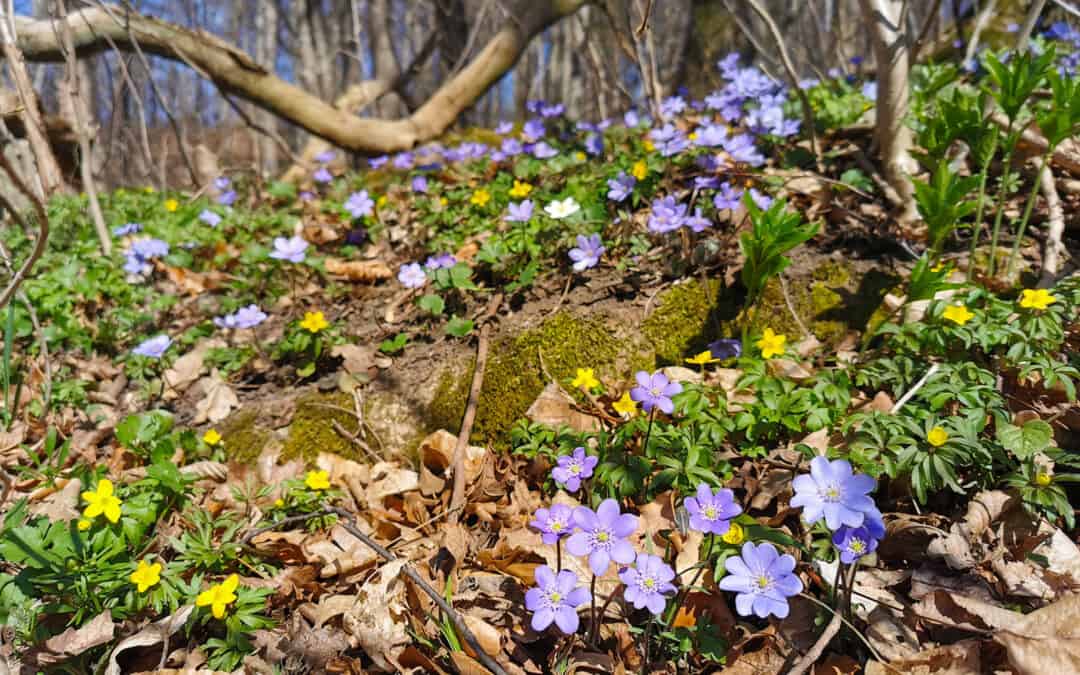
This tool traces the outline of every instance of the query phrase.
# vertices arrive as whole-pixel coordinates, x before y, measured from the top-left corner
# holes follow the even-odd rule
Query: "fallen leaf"
[[[581,412],[574,407],[575,401],[556,383],[549,383],[527,410],[525,414],[530,421],[555,428],[565,425],[578,432],[594,432],[600,430],[600,421],[595,417]]]
[[[382,509],[382,500],[386,497],[417,489],[419,485],[419,475],[414,471],[402,467],[395,463],[389,462],[379,462],[371,467],[371,473],[372,481],[366,492],[366,501],[372,509]]]
[[[326,271],[332,275],[344,277],[351,281],[370,283],[391,278],[393,274],[385,262],[378,260],[346,261],[335,258],[325,258],[324,263]]]
[[[1009,612],[1016,618],[994,635],[994,639],[1005,647],[1009,662],[1017,672],[1023,675],[1045,675],[1053,673],[1080,673],[1080,595],[1070,595],[1052,604],[1025,615],[1015,612]]]
[[[331,356],[343,358],[342,366],[346,372],[353,375],[365,373],[375,366],[375,351],[372,347],[346,343],[333,346],[331,350]]]
[[[194,605],[184,605],[172,614],[160,620],[143,627],[139,632],[120,641],[114,648],[109,658],[109,662],[104,675],[121,675],[121,669],[118,660],[120,653],[126,650],[138,647],[145,647],[164,642],[166,638],[180,630],[187,621],[194,609]]]
[[[58,664],[72,657],[80,655],[93,648],[107,643],[113,639],[115,628],[109,610],[105,610],[79,628],[70,628],[46,641],[40,650],[33,654],[33,661],[42,666],[48,666]]]
[[[205,397],[196,403],[196,414],[192,424],[198,425],[207,422],[218,422],[226,418],[232,409],[239,406],[239,399],[230,387],[221,377],[216,368],[211,375],[200,380]]]
[[[983,645],[979,640],[969,639],[951,645],[933,648],[919,653],[907,659],[890,661],[887,665],[871,660],[866,665],[866,675],[981,675],[984,671],[981,656]]]
[[[411,640],[408,630],[408,620],[409,609],[405,601],[406,589],[405,583],[399,578],[406,561],[396,560],[383,565],[374,576],[357,591],[353,604],[342,616],[342,627],[356,645],[364,650],[380,669],[392,672],[396,670],[395,664],[397,657]]]
[[[45,516],[54,522],[66,522],[80,517],[80,512],[78,508],[82,485],[81,481],[77,478],[72,478],[66,482],[62,489],[52,492],[39,502],[32,503],[28,509],[30,514],[36,516]]]
[[[193,383],[197,381],[202,373],[206,355],[210,349],[225,347],[226,343],[218,338],[199,340],[193,348],[174,362],[171,367],[165,370],[163,377],[167,386],[164,395],[166,399],[176,398]]]

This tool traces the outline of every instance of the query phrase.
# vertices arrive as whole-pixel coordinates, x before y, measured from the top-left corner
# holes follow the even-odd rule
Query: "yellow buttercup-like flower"
[[[475,191],[470,198],[470,203],[477,206],[483,207],[490,201],[491,197],[490,193],[485,189],[482,188]]]
[[[512,188],[510,189],[508,193],[510,197],[520,199],[528,196],[533,189],[532,185],[526,182],[514,180]]]
[[[648,170],[647,165],[644,160],[639,160],[631,167],[631,174],[636,180],[641,181],[646,177]]]
[[[578,151],[575,155],[575,159],[578,161],[583,161],[587,158],[584,152]]]
[[[80,531],[85,531],[89,529],[92,525],[91,521],[87,519],[80,519],[77,523],[77,529]]]
[[[771,328],[765,328],[762,337],[755,344],[760,349],[763,358],[768,359],[783,354],[785,350],[786,336],[782,334],[775,334]]]
[[[711,363],[719,362],[719,359],[713,358],[711,350],[705,350],[690,358],[685,359],[686,363],[697,365],[705,365]]]
[[[724,542],[733,545],[741,545],[745,540],[745,531],[737,522],[730,522],[728,531],[721,537]]]
[[[221,442],[222,438],[221,434],[215,429],[211,428],[204,433],[203,440],[207,445],[214,446]]]
[[[304,318],[299,324],[302,328],[314,334],[323,330],[329,326],[329,324],[320,310],[315,312],[306,312]]]
[[[143,593],[151,587],[160,583],[160,573],[163,566],[159,563],[148,564],[145,560],[140,560],[135,571],[129,577],[132,583],[136,584],[139,593]]]
[[[178,200],[169,198],[164,203],[165,209],[169,212],[174,212],[178,209],[179,205]]]
[[[954,304],[945,308],[942,314],[943,318],[962,326],[975,316],[964,304]]]
[[[623,393],[621,397],[612,404],[614,409],[618,414],[627,418],[634,416],[637,411],[637,404],[630,396],[629,391]]]
[[[1019,303],[1020,307],[1027,309],[1045,310],[1052,304],[1058,301],[1047,289],[1024,289]]]
[[[934,426],[927,434],[927,440],[933,447],[939,447],[945,444],[949,437],[948,432],[940,426]]]
[[[382,195],[376,199],[376,205],[379,209],[385,206],[388,200],[387,195]]]
[[[644,148],[649,152],[655,151],[655,145],[651,139],[646,138],[643,142]]]
[[[87,491],[82,493],[82,497],[88,504],[83,513],[84,518],[91,519],[103,514],[110,522],[115,523],[119,521],[121,514],[121,500],[115,496],[113,483],[107,479],[102,479],[98,483],[95,491]]]
[[[309,489],[317,491],[329,489],[331,485],[329,479],[328,472],[324,470],[314,470],[307,473],[305,480],[305,484]]]
[[[283,508],[285,505],[285,501],[281,498],[279,498],[274,501],[274,506],[277,508]]]
[[[236,601],[237,597],[235,593],[239,582],[238,574],[232,574],[221,583],[199,594],[196,599],[196,607],[210,606],[212,614],[215,618],[220,619],[224,617],[227,606]]]
[[[1041,471],[1036,474],[1034,478],[1034,482],[1037,486],[1041,487],[1045,487],[1049,486],[1052,482],[1052,476],[1049,474]]]
[[[576,376],[571,383],[573,387],[580,387],[588,390],[599,386],[601,384],[594,375],[594,369],[590,368],[579,368],[576,372]]]

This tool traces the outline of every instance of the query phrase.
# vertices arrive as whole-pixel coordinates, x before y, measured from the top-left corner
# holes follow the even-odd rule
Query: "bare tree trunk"
[[[914,200],[914,191],[910,175],[918,169],[910,153],[913,142],[912,131],[904,122],[909,106],[909,46],[906,31],[901,24],[904,0],[860,0],[865,22],[869,25],[877,65],[878,83],[875,138],[885,179],[897,194],[898,219],[905,223],[916,221],[917,215]]]
[[[260,63],[269,64],[275,63],[278,50],[277,30],[278,26],[278,16],[276,3],[271,2],[262,2],[255,8],[256,58]],[[264,134],[255,133],[256,150],[261,161],[256,167],[263,173],[276,174],[278,163],[278,147],[272,138]],[[277,119],[267,111],[255,111],[255,121],[266,130],[274,130],[277,125]]]

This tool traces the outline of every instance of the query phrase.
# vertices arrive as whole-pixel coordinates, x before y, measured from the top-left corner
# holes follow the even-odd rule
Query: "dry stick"
[[[451,513],[448,515],[447,522],[452,525],[458,522],[461,509],[464,505],[466,476],[465,465],[465,455],[467,451],[468,441],[474,423],[484,376],[484,372],[487,358],[490,328],[490,323],[485,323],[481,329],[478,342],[476,362],[468,402],[456,443],[452,460],[453,483],[451,499],[449,507]]]
[[[822,655],[825,649],[840,630],[843,620],[840,613],[835,612],[832,618],[813,645],[793,667],[788,671],[788,675],[801,675],[809,670]]]
[[[1046,3],[1046,0],[1035,0],[1030,7],[1023,24],[1019,32],[1016,48],[1016,52],[1022,52],[1026,50],[1031,34],[1038,19]]]
[[[0,151],[0,167],[8,176],[14,186],[28,198],[35,210],[39,223],[39,232],[30,255],[14,275],[8,285],[0,296],[0,307],[6,306],[27,276],[34,265],[44,252],[49,234],[49,221],[42,201],[25,185],[4,154]],[[19,211],[15,210],[7,200],[3,197],[3,204],[13,217],[19,221],[25,231],[29,232],[31,228]]]
[[[926,17],[917,37],[910,50],[909,62],[913,64],[917,62],[919,52],[925,44],[929,35],[931,29],[938,16],[942,0],[934,0],[932,7]]]
[[[1044,165],[1039,176],[1040,186],[1047,204],[1048,216],[1047,238],[1045,243],[1043,257],[1043,267],[1039,287],[1049,287],[1060,270],[1061,260],[1065,251],[1062,241],[1065,226],[1064,213],[1061,200],[1056,188],[1052,170],[1049,165]]]
[[[913,387],[898,401],[894,405],[890,410],[890,414],[895,414],[919,391],[940,368],[940,363],[934,363]]]
[[[808,133],[812,151],[816,160],[820,165],[821,157],[817,141],[814,115],[807,94],[799,85],[799,79],[778,26],[767,11],[758,0],[746,0],[747,3],[766,25],[776,44],[782,63],[790,81],[792,88],[800,99],[803,116],[803,121]]]
[[[789,311],[802,333],[804,338],[814,337],[797,312],[792,301],[783,272],[781,272],[778,277],[782,292],[783,297]]]

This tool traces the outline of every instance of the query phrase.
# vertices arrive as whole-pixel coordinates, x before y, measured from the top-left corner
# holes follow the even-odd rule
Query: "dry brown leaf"
[[[203,388],[204,398],[196,403],[196,414],[192,424],[198,425],[207,422],[218,422],[226,418],[232,409],[239,406],[239,400],[235,393],[221,377],[216,368],[211,375],[200,380],[200,384]]]
[[[331,356],[343,358],[342,368],[351,375],[366,374],[371,369],[375,367],[375,350],[370,346],[345,343],[334,346],[331,350]]]
[[[1009,662],[1020,675],[1038,675],[1080,673],[1080,595],[1071,595],[1027,615],[1013,612],[1014,620],[995,634],[994,639],[1005,647]]]
[[[332,275],[344,277],[351,281],[369,283],[388,279],[392,277],[392,273],[389,267],[384,262],[377,260],[346,261],[335,258],[325,258],[324,263],[326,271]]]
[[[160,263],[159,267],[164,270],[167,278],[183,292],[194,297],[207,291],[215,289],[226,279],[226,275],[217,271],[202,273],[185,268],[175,267]]]
[[[343,614],[342,625],[346,633],[350,635],[355,645],[363,649],[381,670],[396,671],[395,663],[398,656],[411,639],[407,630],[409,609],[406,603],[406,584],[400,579],[402,567],[407,563],[401,559],[384,564],[375,575],[357,591],[353,605]]]
[[[866,675],[981,675],[984,671],[982,665],[981,655],[983,648],[982,643],[976,640],[964,640],[954,644],[927,650],[907,659],[890,661],[887,666],[875,661],[868,662],[866,666]]]
[[[594,432],[600,430],[600,421],[595,417],[581,412],[574,407],[574,401],[557,383],[549,383],[526,411],[526,416],[530,421],[556,428],[563,425],[567,425],[577,432]]]
[[[33,661],[42,666],[48,666],[58,664],[93,648],[108,643],[113,639],[115,627],[109,611],[105,610],[82,626],[78,628],[70,628],[59,634],[45,641],[40,650],[33,654]]]
[[[199,340],[193,348],[178,359],[164,372],[163,377],[167,386],[164,395],[166,399],[176,398],[193,383],[197,381],[202,373],[206,355],[210,349],[225,347],[226,343],[219,339],[213,338]]]
[[[40,501],[31,503],[28,510],[31,515],[48,517],[52,522],[66,522],[80,517],[80,512],[78,508],[82,485],[78,478],[72,478],[63,485],[62,489],[52,492]]]
[[[466,625],[476,638],[481,649],[488,655],[493,657],[498,656],[502,649],[500,632],[497,628],[486,621],[470,613],[464,613],[462,618]],[[465,649],[470,656],[476,656],[471,646],[465,644]]]
[[[180,630],[187,621],[194,609],[194,605],[184,605],[172,614],[160,620],[143,627],[139,632],[120,641],[114,648],[110,656],[105,675],[121,675],[121,668],[118,662],[119,654],[126,650],[139,647],[145,647],[163,642],[168,637]]]
[[[417,489],[419,485],[419,477],[416,472],[402,467],[396,463],[388,462],[379,462],[371,467],[371,477],[372,481],[366,492],[366,501],[372,509],[382,509],[382,500],[386,497]]]

